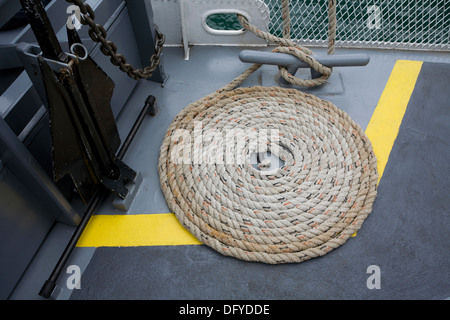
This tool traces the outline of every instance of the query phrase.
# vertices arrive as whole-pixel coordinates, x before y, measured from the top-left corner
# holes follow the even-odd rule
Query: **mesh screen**
[[[337,47],[375,47],[440,50],[445,51],[450,51],[450,0],[337,0]],[[328,22],[328,0],[291,0],[292,39],[306,45],[326,45]],[[282,22],[280,0],[264,0],[270,10],[270,19],[269,24],[270,32],[282,37]]]

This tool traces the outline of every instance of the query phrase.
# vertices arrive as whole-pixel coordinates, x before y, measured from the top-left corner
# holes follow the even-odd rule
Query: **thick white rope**
[[[159,167],[162,189],[168,204],[184,227],[202,242],[223,254],[250,261],[258,261],[271,264],[299,262],[323,255],[340,246],[359,229],[370,212],[375,198],[378,177],[375,158],[370,142],[361,129],[348,115],[329,102],[293,89],[255,87],[232,90],[214,94],[190,105],[178,115],[170,127],[161,148]],[[236,145],[237,141],[226,139],[228,130],[240,130],[246,134],[263,130],[276,130],[278,135],[266,143],[266,148],[273,152],[276,139],[281,147],[277,154],[287,162],[284,167],[272,174],[265,174],[251,166],[248,156],[255,151],[253,142],[245,136],[238,137],[244,144],[242,151],[246,160],[242,163],[230,163],[226,149],[230,146]],[[201,143],[203,162],[192,158],[199,146],[196,137],[200,132],[205,136],[222,134],[223,144],[210,144],[211,139],[203,138]],[[207,161],[212,156],[216,161]]]
[[[168,129],[160,150],[159,169],[161,187],[168,205],[182,225],[204,244],[225,255],[248,261],[256,261],[271,264],[296,263],[324,255],[345,243],[361,226],[371,211],[376,196],[378,179],[377,162],[370,142],[361,128],[344,112],[329,102],[293,89],[257,87],[235,89],[261,65],[254,65],[227,86],[191,104],[178,114]],[[263,170],[269,163],[263,163],[255,167],[250,160],[254,153],[269,151],[284,161],[284,166],[272,172]],[[290,39],[276,39],[289,45]],[[307,54],[308,49],[298,49]]]

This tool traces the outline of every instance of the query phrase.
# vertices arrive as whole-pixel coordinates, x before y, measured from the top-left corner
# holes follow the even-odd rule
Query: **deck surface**
[[[449,222],[450,166],[450,93],[447,86],[450,81],[450,55],[378,51],[368,51],[353,49],[339,52],[364,52],[370,55],[371,63],[365,67],[336,69],[330,84],[311,93],[330,101],[345,111],[365,130],[368,126],[398,59],[424,61],[379,185],[378,196],[371,214],[356,237],[326,256],[298,264],[273,266],[257,263],[250,263],[223,256],[203,245],[175,245],[165,244],[127,246],[126,243],[93,247],[77,247],[68,265],[78,265],[82,268],[81,289],[71,291],[64,287],[69,274],[61,274],[55,298],[76,300],[95,299],[220,299],[272,299],[279,300],[302,299],[445,299],[450,297],[450,226]],[[97,215],[157,215],[170,213],[160,189],[157,167],[160,146],[167,128],[176,114],[189,104],[224,86],[248,67],[238,60],[239,48],[210,48],[194,47],[191,51],[191,61],[184,61],[182,48],[170,48],[165,51],[165,70],[170,76],[164,87],[159,84],[146,81],[139,83],[117,122],[122,135],[129,131],[147,96],[151,94],[157,98],[159,111],[156,117],[146,119],[124,161],[143,175],[143,183],[128,213],[113,210],[110,198],[98,210]],[[269,86],[276,85],[277,67],[265,66],[244,83],[245,86],[260,85]],[[367,286],[369,267],[376,265],[381,272],[381,289],[370,290]],[[51,263],[41,276],[45,278],[54,267]]]
[[[72,293],[72,299],[284,299],[443,299],[450,296],[448,203],[450,167],[450,146],[448,140],[450,133],[450,95],[446,88],[450,82],[450,64],[425,63],[422,68],[379,187],[379,193],[372,213],[357,236],[340,248],[323,257],[295,265],[270,266],[257,263],[249,263],[222,256],[205,246],[160,246],[125,248],[110,247],[97,249],[83,277],[83,288]],[[374,264],[381,269],[381,289],[369,290],[366,284],[369,275],[366,270]],[[158,207],[152,200],[156,190],[148,190],[148,201],[145,208],[139,208],[139,213],[154,206],[157,212],[165,212],[162,205]]]

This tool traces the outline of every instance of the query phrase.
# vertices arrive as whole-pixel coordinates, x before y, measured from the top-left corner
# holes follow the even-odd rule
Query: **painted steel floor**
[[[83,272],[79,290],[69,290],[65,287],[69,274],[62,274],[54,299],[78,300],[95,299],[153,299],[220,299],[284,300],[297,299],[445,299],[450,297],[450,226],[449,222],[450,166],[450,94],[447,87],[450,82],[450,56],[440,54],[424,56],[420,53],[388,53],[384,51],[367,51],[372,62],[366,67],[336,69],[329,85],[311,92],[322,98],[329,100],[349,114],[363,129],[367,128],[398,59],[426,61],[422,67],[379,186],[378,196],[371,214],[356,237],[327,255],[300,264],[275,266],[245,262],[223,256],[203,245],[125,245],[77,247],[68,265],[79,265]],[[110,199],[98,210],[97,215],[157,215],[170,213],[160,189],[157,169],[159,148],[166,130],[177,113],[189,104],[229,83],[247,67],[238,60],[239,48],[208,48],[194,47],[191,52],[191,61],[184,61],[181,48],[169,48],[165,54],[165,69],[170,76],[165,86],[145,81],[139,84],[117,122],[122,134],[128,132],[148,95],[152,94],[157,98],[159,111],[156,117],[146,119],[124,161],[143,175],[143,183],[128,213],[113,210]],[[277,68],[266,66],[247,80],[244,85],[276,85]],[[381,272],[380,289],[371,290],[367,287],[368,267],[376,265]],[[50,264],[40,269],[43,282],[54,266]],[[366,52],[362,50],[341,50],[340,52]],[[65,229],[60,233],[71,233]]]

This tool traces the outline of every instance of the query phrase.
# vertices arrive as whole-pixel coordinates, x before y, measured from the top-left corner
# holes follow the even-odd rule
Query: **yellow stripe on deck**
[[[168,246],[191,245],[201,245],[199,241],[180,225],[174,214],[151,214],[147,215],[96,215],[92,217],[76,247],[127,247],[150,246]]]
[[[416,61],[398,60],[396,63],[369,124],[366,130],[366,134],[372,143],[373,149],[378,161],[377,167],[379,173],[378,184],[383,175],[386,166],[395,141],[398,135],[400,127],[423,64],[421,61]],[[356,232],[353,237],[357,236]]]
[[[399,129],[421,70],[423,62],[399,60],[395,65],[385,89],[381,97],[366,131],[366,134],[372,143],[374,151],[378,161],[379,181],[381,180],[393,146],[398,135]]]
[[[202,244],[185,229],[181,225],[173,214],[150,214],[148,215],[97,215],[92,217],[77,245],[79,247],[124,247],[198,245]],[[366,131],[366,134],[371,141],[378,161],[379,180],[382,177],[401,124],[423,64],[423,62],[398,60],[395,66]]]

